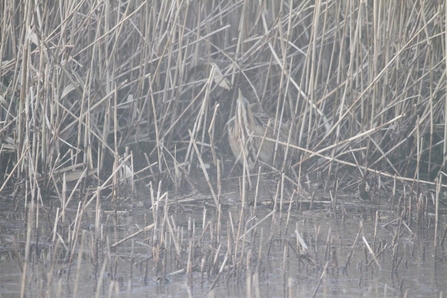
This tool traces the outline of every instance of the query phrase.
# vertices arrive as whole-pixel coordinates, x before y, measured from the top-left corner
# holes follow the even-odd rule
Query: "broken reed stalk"
[[[326,262],[319,279],[318,282],[317,286],[316,286],[313,294],[312,297],[315,297],[321,285],[321,283],[323,280],[323,279],[327,277],[327,268],[329,264],[329,262]]]
[[[81,234],[81,241],[79,246],[77,262],[76,263],[76,269],[74,283],[73,293],[74,297],[78,297],[77,294],[78,289],[79,285],[80,276],[81,272],[81,268],[83,256],[83,252],[85,243],[85,238],[86,232],[84,229]]]
[[[435,202],[435,219],[434,238],[434,246],[436,252],[438,238],[437,237],[438,233],[439,217],[439,205],[440,193],[442,182],[442,176],[441,174],[436,182]],[[445,234],[444,235],[441,241],[440,242],[442,247],[442,245],[444,240]]]
[[[30,258],[31,238],[32,234],[32,230],[34,218],[34,211],[35,213],[34,207],[35,205],[33,200],[32,199],[28,213],[28,220],[26,234],[25,252],[23,264],[22,262],[21,266],[22,270],[21,283],[21,292],[20,297],[25,297],[25,289],[27,284],[28,266]]]
[[[371,255],[374,261],[379,269],[380,270],[382,270],[381,266],[376,257],[374,252],[364,236],[363,235],[362,239],[365,245],[365,246]]]

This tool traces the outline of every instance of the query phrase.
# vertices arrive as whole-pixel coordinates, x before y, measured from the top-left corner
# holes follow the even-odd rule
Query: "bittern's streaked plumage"
[[[228,132],[230,147],[238,162],[242,164],[246,161],[249,170],[253,169],[257,161],[261,161],[266,164],[273,166],[280,166],[284,159],[285,148],[284,143],[288,143],[289,133],[289,126],[281,122],[277,122],[264,114],[252,112],[253,107],[246,98],[245,99],[239,89],[234,116],[228,121]],[[291,158],[293,150],[289,147],[288,157]],[[290,143],[294,144],[293,138],[291,137]],[[281,144],[271,140],[278,140]]]

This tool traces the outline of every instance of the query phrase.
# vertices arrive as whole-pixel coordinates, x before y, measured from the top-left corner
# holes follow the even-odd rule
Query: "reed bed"
[[[120,246],[119,238],[113,244],[101,234],[105,222],[117,222],[122,204],[138,205],[134,197],[146,197],[153,213],[143,227],[120,239],[125,244],[141,234],[147,235],[140,242],[151,247],[151,261],[144,261],[162,281],[171,272],[183,269],[191,281],[196,270],[211,280],[209,291],[225,275],[237,279],[246,275],[247,296],[259,295],[260,262],[272,245],[279,244],[287,268],[286,256],[293,250],[303,264],[321,272],[322,283],[329,269],[340,266],[329,232],[325,258],[307,252],[306,243],[318,241],[320,231],[304,240],[296,227],[294,245],[289,244],[285,233],[272,240],[274,232],[256,229],[255,208],[241,210],[222,219],[222,195],[227,184],[237,173],[227,139],[227,124],[240,88],[251,102],[258,102],[275,121],[287,123],[291,128],[288,147],[297,153],[288,170],[275,170],[276,191],[271,202],[272,212],[264,218],[276,226],[276,216],[286,216],[287,225],[292,212],[322,203],[313,190],[320,187],[331,193],[328,201],[335,215],[344,214],[346,206],[337,204],[339,197],[346,193],[372,200],[376,206],[386,203],[399,212],[394,227],[392,272],[401,266],[399,239],[415,223],[420,227],[435,227],[434,245],[443,245],[445,235],[438,236],[439,202],[442,198],[447,138],[445,86],[447,6],[441,1],[235,1],[48,1],[40,5],[28,0],[1,1],[0,50],[0,199],[13,198],[13,207],[27,206],[27,232],[22,271],[25,288],[32,239],[38,239],[40,208],[47,207],[54,211],[51,255],[70,264],[81,264],[84,244],[93,249],[92,260],[97,278],[119,262],[111,257],[110,250]],[[188,193],[201,188],[202,183],[208,193],[199,237],[195,229],[196,222],[189,223],[187,232],[179,228],[169,208],[186,205]],[[263,174],[260,168],[254,177],[239,177],[238,205],[248,206],[247,188],[254,193],[253,205],[257,206]],[[367,266],[381,268],[380,253],[388,247],[363,236],[361,228],[352,247],[364,245]],[[81,229],[87,209],[96,212],[89,236]],[[112,202],[114,207],[109,216],[104,213],[102,202]],[[293,283],[284,276],[284,288],[293,291]],[[170,255],[168,270],[164,252],[167,247]],[[52,209],[50,198],[57,198],[58,206]],[[211,205],[216,219],[208,220]],[[194,179],[194,175],[202,175],[199,184]],[[201,259],[193,252],[201,248]],[[78,278],[80,267],[72,268]],[[227,238],[220,239],[223,227]],[[120,286],[110,285],[111,293]],[[102,285],[98,278],[98,294]]]
[[[32,1],[9,1],[2,4],[1,87],[1,191],[27,189],[39,198],[43,189],[62,193],[62,181],[70,182],[81,192],[90,184],[117,189],[120,181],[133,178],[144,181],[163,181],[163,185],[180,187],[203,154],[208,156],[206,163],[225,169],[224,161],[231,159],[226,140],[226,125],[237,88],[242,88],[251,100],[260,102],[264,110],[278,120],[290,122],[297,144],[289,144],[299,151],[299,158],[293,166],[296,171],[304,167],[306,174],[319,173],[329,187],[336,181],[353,190],[375,175],[416,183],[432,184],[442,174],[447,143],[444,137],[445,52],[444,7],[436,1],[388,2],[327,1],[323,2],[294,1],[279,3],[239,1],[200,3],[196,1],[184,2],[155,1],[148,3],[125,2],[120,4],[84,1],[50,2],[38,7]]]

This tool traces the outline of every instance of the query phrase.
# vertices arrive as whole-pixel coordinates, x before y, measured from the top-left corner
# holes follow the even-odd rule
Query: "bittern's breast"
[[[253,113],[250,105],[247,99],[243,97],[239,90],[239,96],[237,100],[234,115],[228,123],[228,134],[231,149],[237,161],[243,164],[246,162],[249,169],[252,170],[258,160],[273,166],[273,161],[275,154],[278,160],[282,159],[283,146],[272,140],[278,140],[283,143],[287,142],[289,130],[285,124],[276,122],[264,114],[257,113]]]

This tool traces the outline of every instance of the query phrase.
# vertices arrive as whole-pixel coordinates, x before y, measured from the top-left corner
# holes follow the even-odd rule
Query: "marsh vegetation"
[[[263,293],[280,296],[372,296],[441,295],[446,292],[444,251],[447,229],[445,217],[445,155],[447,151],[446,50],[447,5],[441,1],[234,1],[43,1],[16,0],[0,2],[0,216],[1,278],[5,292],[24,296],[85,296],[166,295],[263,297]],[[252,157],[249,172],[242,163],[238,164],[228,142],[228,123],[237,109],[238,90],[269,119],[264,125],[284,125],[288,128],[281,138],[259,133],[259,144],[268,144],[273,151],[271,165]],[[278,151],[286,160],[274,163]]]

